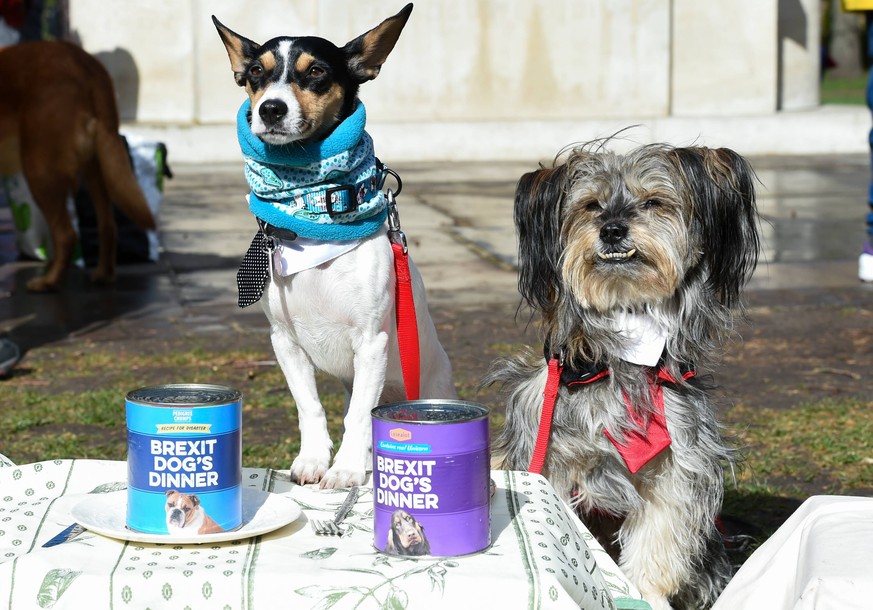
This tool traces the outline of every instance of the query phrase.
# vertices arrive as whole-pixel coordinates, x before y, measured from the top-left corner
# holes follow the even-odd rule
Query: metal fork
[[[339,526],[332,521],[328,520],[323,520],[313,519],[311,522],[312,527],[316,535],[323,536],[341,536],[345,532]]]
[[[325,520],[311,519],[311,525],[316,535],[342,535],[346,532],[339,527],[343,520],[347,517],[357,500],[360,493],[360,489],[358,486],[351,488],[347,496],[338,509],[333,520]]]

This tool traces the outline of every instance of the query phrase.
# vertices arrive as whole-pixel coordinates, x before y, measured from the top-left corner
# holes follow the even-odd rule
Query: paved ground
[[[757,406],[788,406],[819,395],[867,392],[866,377],[873,363],[873,289],[856,281],[857,254],[864,238],[865,196],[869,173],[866,156],[753,158],[760,181],[759,204],[764,230],[764,258],[749,289],[750,323],[739,328],[745,341],[733,347],[726,362],[723,383],[734,400]],[[73,272],[61,292],[34,296],[23,290],[25,281],[39,271],[38,263],[6,262],[0,269],[0,327],[28,351],[44,349],[56,342],[91,341],[113,343],[138,342],[148,338],[207,336],[223,342],[268,343],[265,318],[257,306],[242,311],[236,307],[235,270],[255,228],[242,198],[246,189],[240,165],[174,165],[160,219],[161,262],[121,267],[117,285],[109,289],[90,286],[82,272]],[[536,163],[439,163],[396,165],[405,183],[398,203],[413,255],[428,285],[430,303],[442,337],[459,373],[466,379],[480,378],[502,345],[536,339],[524,318],[516,321],[515,241],[511,210],[515,180]],[[8,209],[0,209],[0,234],[9,229]],[[0,241],[0,252],[8,257],[13,249],[8,236]]]

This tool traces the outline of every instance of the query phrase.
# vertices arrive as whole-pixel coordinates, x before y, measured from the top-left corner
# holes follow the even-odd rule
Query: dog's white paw
[[[643,593],[643,597],[649,604],[652,610],[673,610],[673,608],[667,599],[661,595],[655,594],[646,595],[646,593]]]
[[[364,469],[356,470],[340,468],[335,465],[327,472],[325,477],[321,480],[320,487],[323,489],[337,489],[363,485],[366,478],[366,473]]]
[[[328,471],[329,461],[300,455],[293,461],[290,470],[291,479],[302,485],[321,482]]]

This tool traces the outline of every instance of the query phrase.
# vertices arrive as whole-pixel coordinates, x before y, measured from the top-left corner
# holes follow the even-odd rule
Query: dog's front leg
[[[648,498],[638,509],[630,513],[622,526],[618,536],[621,550],[619,564],[622,570],[638,588],[643,597],[651,606],[653,610],[673,610],[669,598],[678,591],[683,581],[687,580],[691,559],[680,552],[682,546],[678,538],[682,536],[673,520],[676,507],[670,506],[660,498]]]
[[[628,515],[619,533],[621,551],[619,565],[655,610],[709,608],[727,581],[730,573],[722,541],[715,527],[717,508],[721,496],[719,492],[721,471],[714,467],[709,470],[701,460],[699,469],[713,472],[707,474],[681,469],[672,464],[653,480],[640,486],[639,490],[644,502]]]
[[[372,441],[371,410],[377,405],[384,385],[387,365],[388,333],[383,330],[368,337],[363,337],[355,349],[354,360],[354,379],[348,409],[344,419],[344,431],[340,447],[335,457],[333,465],[321,482],[321,488],[339,488],[363,484]]]
[[[275,353],[296,404],[301,438],[301,447],[289,470],[293,479],[300,484],[315,483],[321,481],[329,467],[332,444],[328,431],[326,415],[318,396],[315,374],[315,368],[309,357],[284,328],[273,326],[271,330],[271,337]]]

